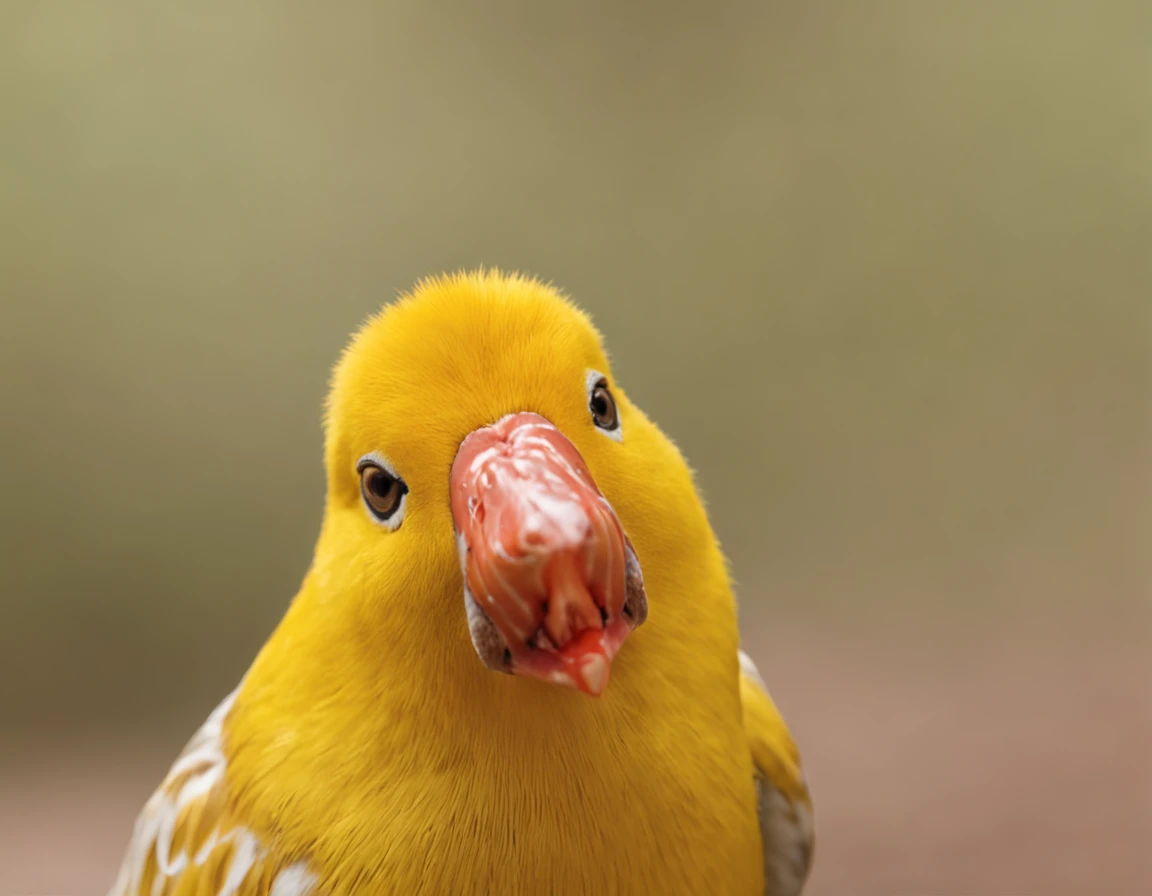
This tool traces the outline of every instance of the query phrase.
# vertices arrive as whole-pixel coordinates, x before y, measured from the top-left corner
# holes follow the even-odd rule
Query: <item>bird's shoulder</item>
[[[303,860],[288,861],[272,852],[235,814],[229,799],[222,727],[235,698],[235,691],[221,703],[192,738],[139,815],[117,879],[108,896],[171,896],[191,892],[228,896],[317,896],[316,879]]]
[[[775,896],[793,896],[801,892],[809,870],[814,843],[812,804],[798,749],[782,716],[772,700],[754,663],[749,656],[740,650],[740,685],[745,727],[756,778],[759,816],[764,854],[766,892]]]

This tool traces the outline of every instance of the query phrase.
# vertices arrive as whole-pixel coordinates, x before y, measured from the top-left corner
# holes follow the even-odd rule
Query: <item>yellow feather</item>
[[[801,770],[801,760],[798,748],[781,714],[767,691],[757,677],[746,672],[741,675],[740,685],[744,711],[744,720],[754,761],[758,769],[780,791],[793,800],[808,800],[808,789]]]
[[[760,812],[767,891],[775,896],[794,896],[801,891],[811,865],[814,843],[812,801],[802,769],[799,751],[783,718],[765,687],[752,661],[742,653],[741,695],[743,703],[744,723],[758,781],[761,788]]]
[[[783,783],[795,748],[774,752],[782,726],[741,686],[735,606],[723,558],[682,455],[615,382],[599,336],[586,316],[550,287],[522,276],[480,272],[427,280],[365,324],[335,368],[326,414],[327,501],[313,563],[289,609],[251,668],[223,725],[228,817],[243,823],[282,865],[305,859],[324,893],[762,893],[765,881],[753,758],[779,764]],[[643,567],[650,618],[623,646],[603,698],[485,669],[470,643],[448,496],[449,470],[460,441],[473,430],[518,410],[544,415],[574,443],[629,534]],[[393,533],[372,522],[361,503],[355,463],[369,451],[385,456],[410,487],[403,522]],[[584,374],[591,368],[608,375],[622,421],[622,444],[597,432],[588,413]]]

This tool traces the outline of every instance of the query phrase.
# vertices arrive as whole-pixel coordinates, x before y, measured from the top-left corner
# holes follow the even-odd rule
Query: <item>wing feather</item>
[[[272,853],[231,814],[225,777],[226,761],[222,747],[223,723],[235,699],[235,691],[220,704],[193,737],[139,815],[117,879],[108,896],[183,896],[187,894],[213,894],[217,896],[316,896],[316,879],[303,860],[288,863]]]
[[[741,688],[745,725],[755,769],[765,869],[766,893],[772,896],[796,896],[802,891],[810,867],[814,842],[812,803],[803,773],[799,752],[786,724],[770,696],[753,662],[744,652],[740,650]]]

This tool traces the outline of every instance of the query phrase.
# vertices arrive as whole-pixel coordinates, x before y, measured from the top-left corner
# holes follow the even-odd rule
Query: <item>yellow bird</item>
[[[796,747],[750,660],[740,651],[734,599],[722,554],[681,453],[625,394],[612,375],[599,335],[586,316],[549,286],[525,277],[484,272],[427,280],[367,322],[335,368],[326,416],[327,500],[314,560],[290,608],[238,687],[209,717],[141,812],[112,894],[258,894],[667,893],[796,894],[805,883],[813,842],[811,806]]]

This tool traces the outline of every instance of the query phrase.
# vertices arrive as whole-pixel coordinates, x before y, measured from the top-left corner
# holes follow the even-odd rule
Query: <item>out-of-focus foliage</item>
[[[744,611],[757,617],[949,613],[991,625],[1007,607],[1135,601],[1142,586],[1148,522],[1149,298],[1152,293],[1152,62],[1142,4],[1006,3],[492,4],[21,2],[0,13],[0,591],[4,614],[0,674],[5,737],[21,738],[62,726],[140,724],[231,687],[281,612],[306,567],[322,504],[319,414],[328,371],[349,332],[382,302],[426,272],[485,264],[524,269],[556,281],[590,310],[606,334],[623,385],[676,439],[693,463],[739,583]]]

